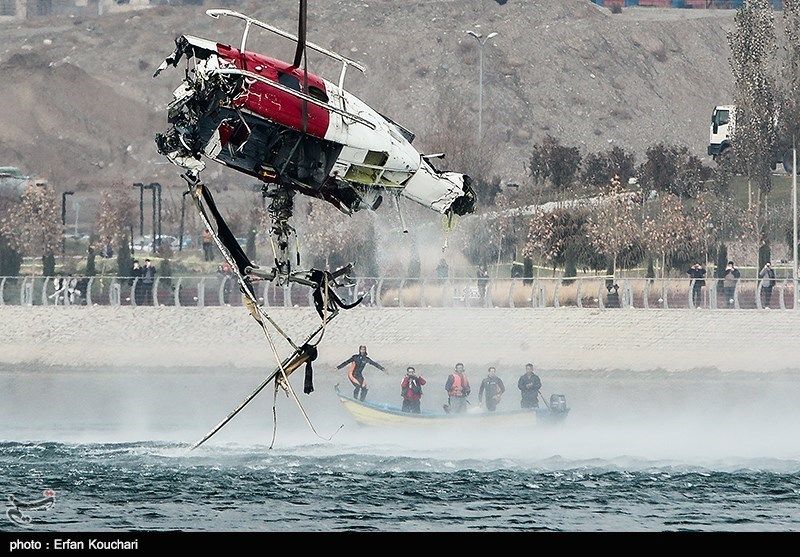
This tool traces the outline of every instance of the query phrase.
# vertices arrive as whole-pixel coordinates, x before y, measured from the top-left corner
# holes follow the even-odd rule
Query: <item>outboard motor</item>
[[[555,413],[562,413],[568,410],[566,402],[566,397],[562,394],[552,394],[550,397],[550,410]]]

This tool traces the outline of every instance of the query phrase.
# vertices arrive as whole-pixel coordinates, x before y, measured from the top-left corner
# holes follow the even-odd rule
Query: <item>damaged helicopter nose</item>
[[[463,194],[454,200],[452,207],[453,212],[457,215],[462,216],[466,214],[473,213],[475,209],[476,194],[472,186],[473,181],[471,177],[467,175],[463,175]]]

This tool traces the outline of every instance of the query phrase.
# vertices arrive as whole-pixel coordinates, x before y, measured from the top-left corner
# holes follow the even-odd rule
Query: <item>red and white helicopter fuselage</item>
[[[359,64],[310,43],[306,46],[340,61],[342,66],[339,83],[335,84],[291,64],[246,50],[246,39],[252,25],[295,40],[294,36],[231,10],[207,10],[212,17],[227,16],[242,19],[246,25],[240,48],[184,34],[176,40],[177,48],[155,74],[185,57],[190,61],[185,80],[174,92],[169,119],[173,128],[157,137],[158,149],[173,162],[198,175],[204,167],[202,155],[271,183],[326,200],[348,213],[364,208],[376,209],[386,193],[405,197],[441,213],[466,214],[474,209],[474,195],[469,177],[459,173],[438,171],[412,146],[413,134],[381,114],[342,87],[347,67],[365,71]]]

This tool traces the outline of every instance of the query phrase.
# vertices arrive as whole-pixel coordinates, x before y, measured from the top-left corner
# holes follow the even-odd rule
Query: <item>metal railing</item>
[[[573,279],[552,278],[508,279],[367,277],[355,278],[353,286],[339,289],[339,296],[350,302],[363,295],[365,307],[459,307],[552,308],[569,307],[603,309],[633,308],[648,309],[794,309],[798,286],[790,279],[776,279],[769,285],[758,279],[739,279],[728,286],[720,279],[706,278],[704,284],[681,278],[650,279],[644,278],[620,278],[615,281],[605,277],[580,276]],[[242,305],[242,297],[234,278],[227,275],[157,277],[148,283],[140,277],[96,276],[92,277],[48,277],[34,276],[0,277],[0,305],[43,305],[179,306],[192,307]],[[267,307],[307,307],[313,305],[311,289],[296,284],[278,285],[268,280],[253,283],[259,298]]]

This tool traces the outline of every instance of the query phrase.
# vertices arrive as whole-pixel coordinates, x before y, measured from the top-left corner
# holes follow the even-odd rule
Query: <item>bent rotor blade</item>
[[[280,374],[282,368],[286,370],[287,374],[291,372],[287,366],[298,355],[299,351],[295,351],[293,354],[282,362],[281,366],[277,367],[267,378],[262,381],[251,394],[242,401],[242,403],[200,440],[196,444],[192,446],[190,450],[196,449],[208,440],[225,426],[229,422],[267,386],[272,381]],[[293,370],[300,365],[306,361],[301,358]]]
[[[310,334],[306,338],[304,343],[302,343],[300,348],[296,348],[289,357],[283,360],[277,368],[266,378],[262,381],[250,395],[243,400],[241,404],[199,441],[190,448],[190,451],[195,449],[202,445],[226,425],[272,381],[276,379],[283,369],[287,376],[308,360],[307,355],[303,353],[303,348],[322,331],[324,331],[325,326],[335,315],[334,313],[327,321],[322,323]]]

